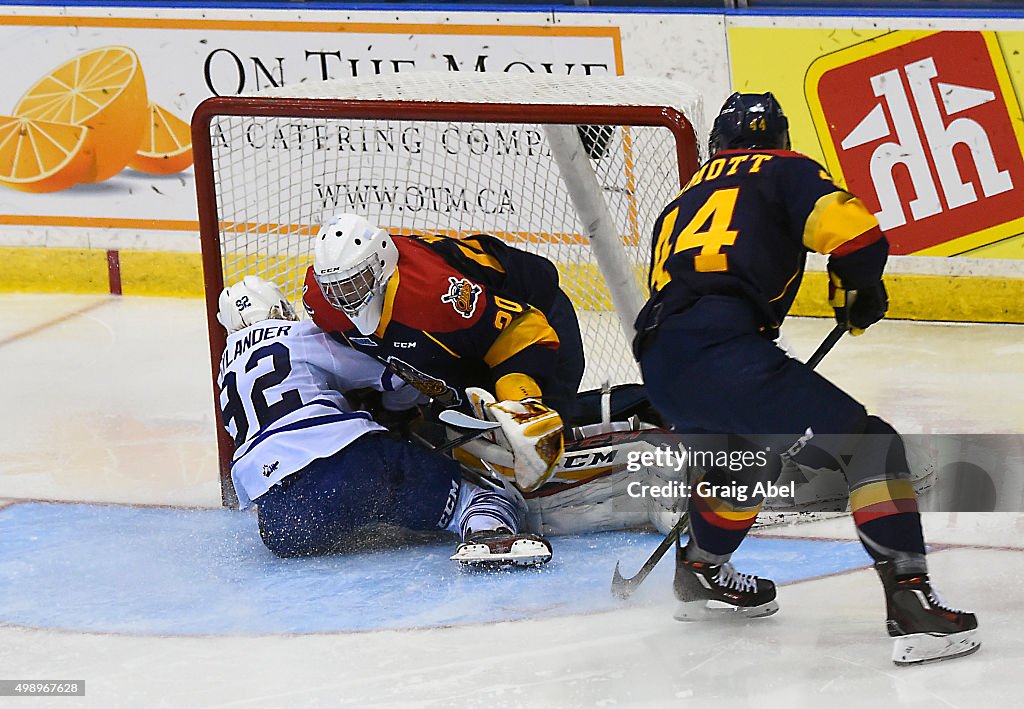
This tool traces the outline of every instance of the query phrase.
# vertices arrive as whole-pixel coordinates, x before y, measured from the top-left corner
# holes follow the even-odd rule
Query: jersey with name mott
[[[791,306],[803,277],[807,252],[830,254],[829,267],[842,281],[845,289],[878,282],[888,256],[888,244],[873,215],[861,201],[838,186],[819,163],[799,153],[781,150],[726,150],[705,163],[661,214],[655,224],[650,275],[652,297],[638,320],[638,331],[651,329],[658,317],[683,309],[703,295],[734,295],[754,304],[765,330],[776,331]]]

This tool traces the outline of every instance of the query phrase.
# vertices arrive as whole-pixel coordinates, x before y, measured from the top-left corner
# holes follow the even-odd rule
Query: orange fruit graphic
[[[190,125],[166,109],[154,103],[148,105],[148,119],[138,151],[128,164],[132,169],[151,174],[170,174],[179,172],[190,166],[193,161],[191,142]]]
[[[96,182],[106,180],[121,171],[135,155],[145,130],[147,98],[146,85],[138,58],[134,51],[128,47],[109,46],[89,51],[74,58],[47,74],[23,95],[14,108],[14,114],[19,117],[90,127],[95,146],[96,173],[89,181]]]
[[[16,190],[37,193],[64,190],[80,182],[93,180],[96,172],[95,152],[92,140],[92,132],[88,127],[0,115],[0,184]]]

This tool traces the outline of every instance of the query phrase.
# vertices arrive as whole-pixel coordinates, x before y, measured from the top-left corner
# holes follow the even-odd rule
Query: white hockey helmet
[[[386,231],[358,215],[345,213],[329,216],[318,233],[314,250],[313,270],[315,279],[328,302],[335,308],[344,312],[362,334],[369,334],[375,331],[380,321],[383,308],[383,297],[387,284],[397,268],[398,253],[395,243]]]
[[[266,319],[298,320],[296,313],[279,286],[274,283],[252,275],[244,277],[242,281],[225,288],[219,296],[217,320],[226,328],[228,333],[232,333]]]

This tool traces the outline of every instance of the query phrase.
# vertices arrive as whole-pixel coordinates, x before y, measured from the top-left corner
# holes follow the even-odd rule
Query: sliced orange
[[[78,56],[48,73],[23,95],[14,108],[14,116],[84,126],[91,129],[96,151],[96,172],[91,181],[97,182],[105,180],[120,172],[134,156],[145,130],[147,98],[146,87],[140,63],[134,51],[126,47],[111,46],[92,50]]]
[[[190,125],[166,109],[154,103],[150,103],[148,107],[149,117],[139,150],[128,164],[132,169],[151,174],[170,174],[179,172],[189,167],[193,162]]]
[[[80,182],[92,181],[96,168],[95,153],[92,141],[92,132],[88,127],[0,115],[0,184],[19,191],[38,193],[64,190]]]

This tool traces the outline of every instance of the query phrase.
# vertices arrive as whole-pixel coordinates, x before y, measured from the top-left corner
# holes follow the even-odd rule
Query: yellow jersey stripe
[[[844,191],[836,191],[819,198],[805,224],[803,235],[803,242],[806,247],[818,253],[829,254],[841,246],[873,228],[879,227],[876,217],[867,208],[861,200]]]
[[[558,344],[558,337],[547,321],[544,315],[537,309],[529,307],[523,314],[515,318],[503,329],[487,352],[484,356],[485,363],[492,369],[531,345],[542,343]]]
[[[423,334],[447,352],[452,356],[456,358],[461,358],[461,356],[456,353],[445,345],[439,340],[429,333],[429,332],[421,330]]]
[[[850,496],[851,510],[857,510],[872,505],[883,502],[904,499],[917,499],[911,480],[883,480],[865,485],[852,490]]]
[[[472,248],[469,244],[459,242],[457,245],[461,253],[467,258],[477,263],[482,266],[492,269],[500,273],[505,273],[505,270],[501,263],[494,257],[480,250]]]
[[[713,497],[703,497],[702,499],[708,509],[717,516],[727,520],[738,521],[744,521],[756,517],[763,505],[763,501],[752,507],[743,507],[735,506],[722,499]]]
[[[396,267],[394,274],[389,280],[385,290],[383,307],[380,321],[374,333],[379,338],[383,338],[383,334],[392,318],[395,298],[398,290],[400,275],[400,269]]]
[[[769,302],[774,302],[782,298],[787,293],[789,288],[793,283],[798,276],[802,275],[802,269],[797,269],[794,273],[789,279],[785,285],[782,291],[775,297],[770,299]]]

